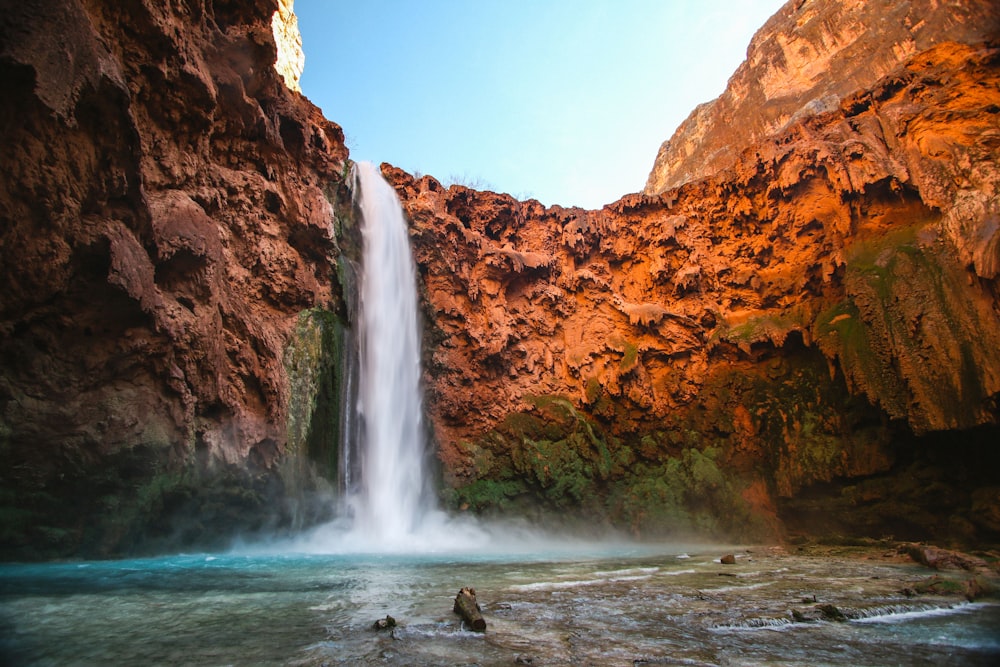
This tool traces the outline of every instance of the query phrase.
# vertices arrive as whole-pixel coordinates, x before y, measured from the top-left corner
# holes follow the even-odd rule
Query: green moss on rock
[[[690,448],[655,465],[644,464],[637,466],[633,473],[615,485],[608,497],[608,507],[613,517],[620,521],[626,521],[636,534],[685,535],[695,534],[718,539],[737,539],[752,540],[772,537],[770,527],[762,517],[757,516],[742,494],[748,485],[741,476],[722,464],[723,455],[719,448],[710,447],[703,450]]]
[[[525,484],[518,480],[499,480],[479,479],[459,489],[451,490],[445,497],[445,501],[451,506],[461,509],[470,509],[476,512],[484,512],[492,510],[503,511],[514,509],[516,505],[516,500],[524,495],[527,490]]]
[[[500,427],[477,440],[460,445],[475,469],[470,482],[444,494],[449,504],[481,512],[510,510],[564,513],[578,512],[628,526],[638,534],[683,534],[763,536],[765,531],[740,493],[747,486],[741,475],[724,472],[722,449],[702,446],[702,439],[694,432],[657,431],[640,435],[626,443],[608,434],[592,417],[562,396],[532,396],[533,412],[509,415]]]
[[[345,328],[335,314],[321,309],[310,309],[300,313],[293,336],[285,351],[284,363],[289,385],[286,458],[291,466],[298,468],[307,461],[318,464],[321,474],[328,478],[336,478],[339,452],[337,438],[340,429],[339,418],[339,399],[344,379],[341,372],[343,352],[346,336]]]
[[[780,347],[792,331],[802,332],[808,329],[808,316],[798,308],[778,313],[769,312],[749,319],[733,326],[719,328],[712,336],[712,342],[724,341],[735,345],[741,349],[748,352],[753,344],[762,343],[772,344],[776,347]]]
[[[1000,372],[1000,317],[990,305],[990,299],[969,288],[969,273],[957,263],[950,246],[929,236],[923,238],[920,226],[913,226],[855,246],[848,256],[845,278],[846,298],[817,317],[813,335],[828,356],[838,359],[851,388],[865,394],[894,418],[905,419],[916,432],[972,427],[990,420],[991,406],[989,398],[997,389],[995,378]]]

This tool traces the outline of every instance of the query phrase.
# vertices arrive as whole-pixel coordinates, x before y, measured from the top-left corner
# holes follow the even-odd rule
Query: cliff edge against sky
[[[1000,371],[1000,321],[996,281],[1000,264],[999,78],[995,12],[983,3],[921,4],[789,2],[756,36],[749,56],[719,100],[697,111],[674,137],[685,136],[684,151],[667,150],[650,179],[656,194],[630,195],[597,211],[550,207],[409,176],[387,167],[412,220],[433,342],[426,359],[431,414],[457,507],[580,507],[641,533],[668,525],[758,539],[790,525],[916,539],[933,533],[968,541],[999,535],[1000,487],[977,471],[996,464],[997,450],[984,444],[995,438]],[[826,513],[795,499],[827,493]],[[920,496],[931,478],[945,493]],[[951,432],[954,459],[940,460]],[[963,474],[970,488],[941,478]]]
[[[964,0],[960,2],[871,0],[824,1],[802,0],[788,2],[756,33],[747,50],[747,58],[731,78],[723,95],[696,108],[660,149],[643,192],[653,195],[732,166],[741,151],[807,117],[836,109],[845,97],[873,87],[877,81],[900,67],[915,55],[941,42],[978,43],[997,38],[1000,24],[995,4],[989,0]]]

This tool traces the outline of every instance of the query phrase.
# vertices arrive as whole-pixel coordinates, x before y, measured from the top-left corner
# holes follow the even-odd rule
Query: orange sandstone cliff
[[[977,43],[995,39],[1000,29],[995,3],[990,0],[963,0],[959,2],[868,0],[841,0],[834,2],[804,0],[788,2],[756,33],[747,50],[747,58],[732,76],[722,96],[697,107],[668,140],[661,146],[644,191],[652,195],[733,166],[741,150],[784,130],[799,120],[837,108],[845,97],[871,88],[917,54],[942,42]]]
[[[950,18],[931,13],[924,24],[892,11],[885,18],[908,26],[913,39],[892,32],[894,59],[874,61],[859,74],[848,55],[879,37],[871,30],[857,34],[854,46],[843,43],[860,24],[852,3],[792,2],[755,36],[748,59],[718,102],[746,113],[698,116],[700,145],[691,159],[707,166],[701,179],[683,170],[682,186],[627,196],[597,211],[551,207],[410,176],[385,165],[410,217],[429,319],[426,384],[449,497],[456,508],[566,511],[570,506],[641,534],[685,529],[746,538],[772,537],[789,529],[975,541],[1000,537],[1000,482],[996,479],[997,397],[1000,390],[1000,198],[1000,44],[983,40],[996,19],[978,3],[959,4]],[[773,106],[743,90],[751,77],[782,89],[784,111],[765,121]],[[809,55],[808,39],[841,44],[810,70],[788,54]],[[825,107],[789,113],[819,89]],[[730,158],[713,165],[713,141],[725,146]]]

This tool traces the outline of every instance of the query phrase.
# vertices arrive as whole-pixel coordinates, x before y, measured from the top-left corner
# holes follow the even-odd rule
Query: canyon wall
[[[765,138],[743,143],[728,169],[661,193],[630,195],[597,211],[559,208],[410,176],[385,164],[411,220],[429,319],[426,384],[450,502],[458,509],[568,512],[572,508],[641,534],[686,530],[745,539],[772,538],[790,528],[973,541],[1000,537],[1000,486],[985,470],[995,469],[1000,367],[1000,313],[997,284],[1000,261],[1000,121],[1000,52],[997,44],[941,41],[821,111],[799,117]],[[960,460],[957,474],[946,460],[931,466],[921,453],[944,447]],[[825,516],[809,498],[832,488]]]
[[[697,135],[729,152],[717,165],[712,147],[697,149],[708,170],[668,169],[683,175],[594,211],[561,208],[417,178],[383,164],[410,217],[425,319],[424,378],[444,501],[457,511],[503,511],[624,527],[639,535],[692,533],[734,539],[772,539],[794,532],[1000,542],[997,399],[1000,388],[1000,209],[996,160],[1000,143],[998,44],[972,38],[996,25],[978,2],[925,7],[953,18],[921,24],[918,2],[883,8],[885,22],[911,23],[911,42],[887,29],[896,47],[855,72],[877,31],[861,29],[855,3],[794,2],[763,28],[718,108],[697,111]],[[335,473],[343,336],[350,325],[351,256],[358,244],[345,178],[349,167],[341,130],[291,87],[301,69],[290,2],[40,0],[0,11],[0,68],[7,92],[0,104],[0,433],[0,558],[145,553],[179,545],[222,546],[233,533],[293,528],[321,518],[324,506],[309,501]],[[809,79],[790,93],[780,77],[798,73]],[[758,77],[782,95],[749,94]]]
[[[3,555],[30,557],[70,553],[104,554],[156,549],[171,543],[211,543],[239,531],[304,520],[304,494],[315,484],[305,452],[335,461],[335,443],[318,428],[336,365],[322,344],[334,340],[344,303],[335,270],[340,253],[335,214],[347,157],[341,130],[300,95],[289,91],[275,70],[276,48],[271,24],[279,1],[102,2],[89,0],[42,0],[7,4],[0,14],[0,72],[6,93],[0,101],[0,276],[4,286],[0,301],[0,541]]]
[[[916,54],[942,42],[980,43],[1000,35],[1000,17],[992,0],[963,0],[959,2],[875,0],[790,0],[753,36],[744,62],[733,75],[721,97],[698,106],[660,149],[643,192],[654,194],[715,173],[736,163],[739,152],[809,116],[836,109],[844,98],[858,91],[871,89],[878,80],[897,69]]]

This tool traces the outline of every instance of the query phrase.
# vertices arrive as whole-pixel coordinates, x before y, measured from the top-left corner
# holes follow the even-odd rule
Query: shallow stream
[[[323,555],[262,553],[203,554],[120,561],[0,565],[0,662],[34,665],[182,664],[187,665],[630,665],[656,664],[725,665],[759,664],[862,665],[1000,665],[1000,605],[935,595],[907,597],[904,593],[937,573],[878,551],[861,554],[790,553],[777,549],[736,550],[736,565],[720,564],[721,550],[618,546],[580,551],[488,556]],[[474,586],[488,626],[485,634],[468,632],[452,612],[453,597],[461,586]],[[834,604],[847,620],[793,621],[793,610],[815,618],[820,604]],[[372,623],[391,614],[400,624],[394,631],[374,631]]]

